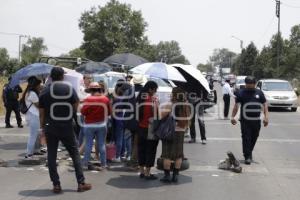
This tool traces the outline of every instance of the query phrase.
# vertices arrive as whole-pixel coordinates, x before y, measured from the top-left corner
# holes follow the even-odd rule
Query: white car
[[[114,89],[118,80],[123,79],[124,81],[126,77],[126,73],[114,72],[107,72],[103,74],[94,74],[92,75],[93,79],[94,82],[104,81],[107,86],[108,90],[108,93],[111,94],[114,92]],[[148,79],[156,82],[158,85],[158,89],[156,95],[158,96],[160,103],[164,103],[165,102],[170,101],[170,98],[172,90],[172,85],[167,83],[161,79],[159,78],[149,77],[145,77],[145,82],[141,85],[144,85]]]
[[[257,82],[256,88],[261,90],[264,94],[267,100],[268,107],[270,107],[291,108],[291,111],[295,112],[297,111],[298,103],[298,98],[294,90],[289,82],[285,80],[271,79],[264,79],[266,80],[261,80]]]
[[[235,89],[237,89],[237,90],[245,88],[245,80],[246,76],[237,76],[236,78]]]

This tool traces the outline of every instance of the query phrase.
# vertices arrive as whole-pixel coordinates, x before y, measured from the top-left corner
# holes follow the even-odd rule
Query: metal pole
[[[280,0],[276,0],[276,15],[278,19],[278,26],[277,41],[277,68],[279,68],[280,62],[280,4],[281,4]]]
[[[19,57],[18,55],[19,59],[18,57],[19,62],[21,62],[21,41],[22,35],[19,35],[19,52],[18,53]]]

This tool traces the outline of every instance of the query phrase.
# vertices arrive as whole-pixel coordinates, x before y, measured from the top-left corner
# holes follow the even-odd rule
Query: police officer
[[[261,125],[261,120],[260,118],[261,110],[263,110],[264,117],[263,120],[263,125],[266,127],[268,124],[268,108],[266,103],[266,99],[263,93],[259,90],[255,88],[255,82],[256,84],[255,78],[251,76],[247,76],[245,79],[246,84],[245,89],[241,89],[237,94],[235,104],[232,112],[231,123],[234,125],[238,124],[235,118],[238,111],[240,105],[241,109],[240,114],[240,120],[242,136],[242,140],[243,152],[245,159],[245,164],[250,165],[252,161],[252,152],[256,143],[260,131]]]
[[[230,96],[235,96],[233,95],[229,82],[230,84],[230,79],[226,79],[224,84],[222,88],[223,97],[224,105],[224,119],[228,119],[228,115],[230,106]]]

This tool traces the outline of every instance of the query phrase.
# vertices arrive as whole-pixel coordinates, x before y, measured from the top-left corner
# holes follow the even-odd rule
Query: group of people
[[[21,98],[25,103],[27,110],[25,116],[30,130],[25,158],[30,158],[38,153],[41,142],[40,138],[45,138],[47,148],[47,160],[50,178],[53,184],[53,192],[58,193],[62,192],[56,161],[59,143],[63,144],[73,162],[78,184],[78,193],[92,188],[91,184],[87,184],[84,177],[83,170],[103,170],[107,167],[106,146],[109,123],[112,128],[112,134],[109,139],[116,144],[116,155],[112,162],[119,162],[123,159],[130,160],[137,160],[140,172],[139,177],[146,180],[154,180],[158,178],[150,172],[155,162],[157,147],[159,142],[158,138],[153,137],[151,126],[154,119],[161,119],[172,113],[179,117],[174,128],[175,132],[173,140],[163,141],[162,157],[164,161],[165,176],[160,180],[164,182],[177,182],[182,160],[184,156],[183,151],[184,135],[190,124],[189,116],[190,109],[187,105],[183,104],[174,108],[172,104],[189,102],[186,93],[178,87],[173,88],[172,97],[161,111],[159,101],[155,94],[158,88],[157,82],[149,81],[142,85],[144,80],[142,76],[128,77],[124,80],[118,80],[112,97],[108,95],[105,83],[101,82],[92,82],[89,75],[84,76],[86,98],[80,101],[75,90],[63,81],[64,77],[64,70],[60,67],[54,67],[50,73],[51,83],[42,87],[42,81],[33,76],[29,78],[27,86]],[[94,139],[96,155],[100,161],[101,167],[95,168],[90,162]],[[75,134],[74,121],[81,125],[79,129],[78,135]],[[81,112],[81,117],[77,119],[77,112]],[[21,128],[21,116],[17,123]],[[171,162],[174,162],[174,168],[171,169]],[[173,169],[173,177],[169,176]],[[84,155],[82,160],[80,154]]]
[[[151,168],[154,166],[159,139],[153,133],[154,121],[163,119],[171,115],[175,118],[173,139],[162,140],[162,153],[164,176],[160,180],[166,183],[177,182],[179,173],[184,155],[183,148],[185,132],[190,128],[191,134],[191,143],[196,142],[195,121],[197,117],[201,136],[202,144],[206,144],[205,127],[203,118],[204,106],[196,106],[202,99],[197,97],[192,100],[186,92],[177,86],[173,88],[170,101],[160,105],[156,94],[158,87],[157,83],[153,81],[148,81],[143,85],[143,77],[136,76],[118,80],[112,96],[108,95],[105,83],[101,82],[92,82],[90,76],[84,75],[86,97],[81,102],[75,90],[63,81],[64,77],[64,70],[60,67],[53,67],[50,76],[52,82],[42,89],[41,82],[37,77],[29,77],[27,87],[22,97],[25,101],[27,109],[26,116],[30,129],[30,135],[28,140],[26,158],[31,157],[35,152],[39,137],[46,138],[48,165],[50,178],[53,183],[53,192],[58,193],[62,191],[56,163],[57,151],[60,142],[65,146],[74,164],[78,186],[78,192],[83,192],[92,188],[91,184],[87,184],[84,177],[83,170],[103,170],[107,168],[107,157],[106,146],[109,123],[112,130],[109,141],[115,141],[116,151],[113,162],[119,162],[123,159],[130,160],[137,160],[140,172],[139,177],[146,180],[156,180],[157,176],[151,173]],[[236,103],[232,112],[231,123],[236,124],[235,116],[240,104],[242,110],[240,119],[241,123],[244,156],[247,164],[251,164],[252,154],[260,129],[260,117],[259,105],[263,105],[263,112],[265,117],[263,121],[264,125],[268,126],[268,113],[263,93],[255,89],[255,79],[251,77],[246,77],[246,89],[236,94]],[[100,160],[101,166],[96,168],[90,163],[94,139],[96,156]],[[80,124],[78,135],[74,134],[74,121]],[[81,112],[81,117],[77,119],[77,111]],[[224,94],[224,100],[227,105],[227,94]],[[224,114],[226,118],[229,108],[226,108]],[[21,127],[20,119],[17,124]],[[249,121],[249,117],[256,118]],[[82,160],[80,154],[84,155]],[[227,91],[228,87],[222,90]]]

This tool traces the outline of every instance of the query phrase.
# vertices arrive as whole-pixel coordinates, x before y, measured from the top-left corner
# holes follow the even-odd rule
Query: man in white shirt
[[[224,118],[227,119],[228,119],[228,116],[230,104],[230,96],[235,96],[233,95],[229,82],[230,84],[230,79],[226,79],[224,84],[222,90],[224,105]]]

